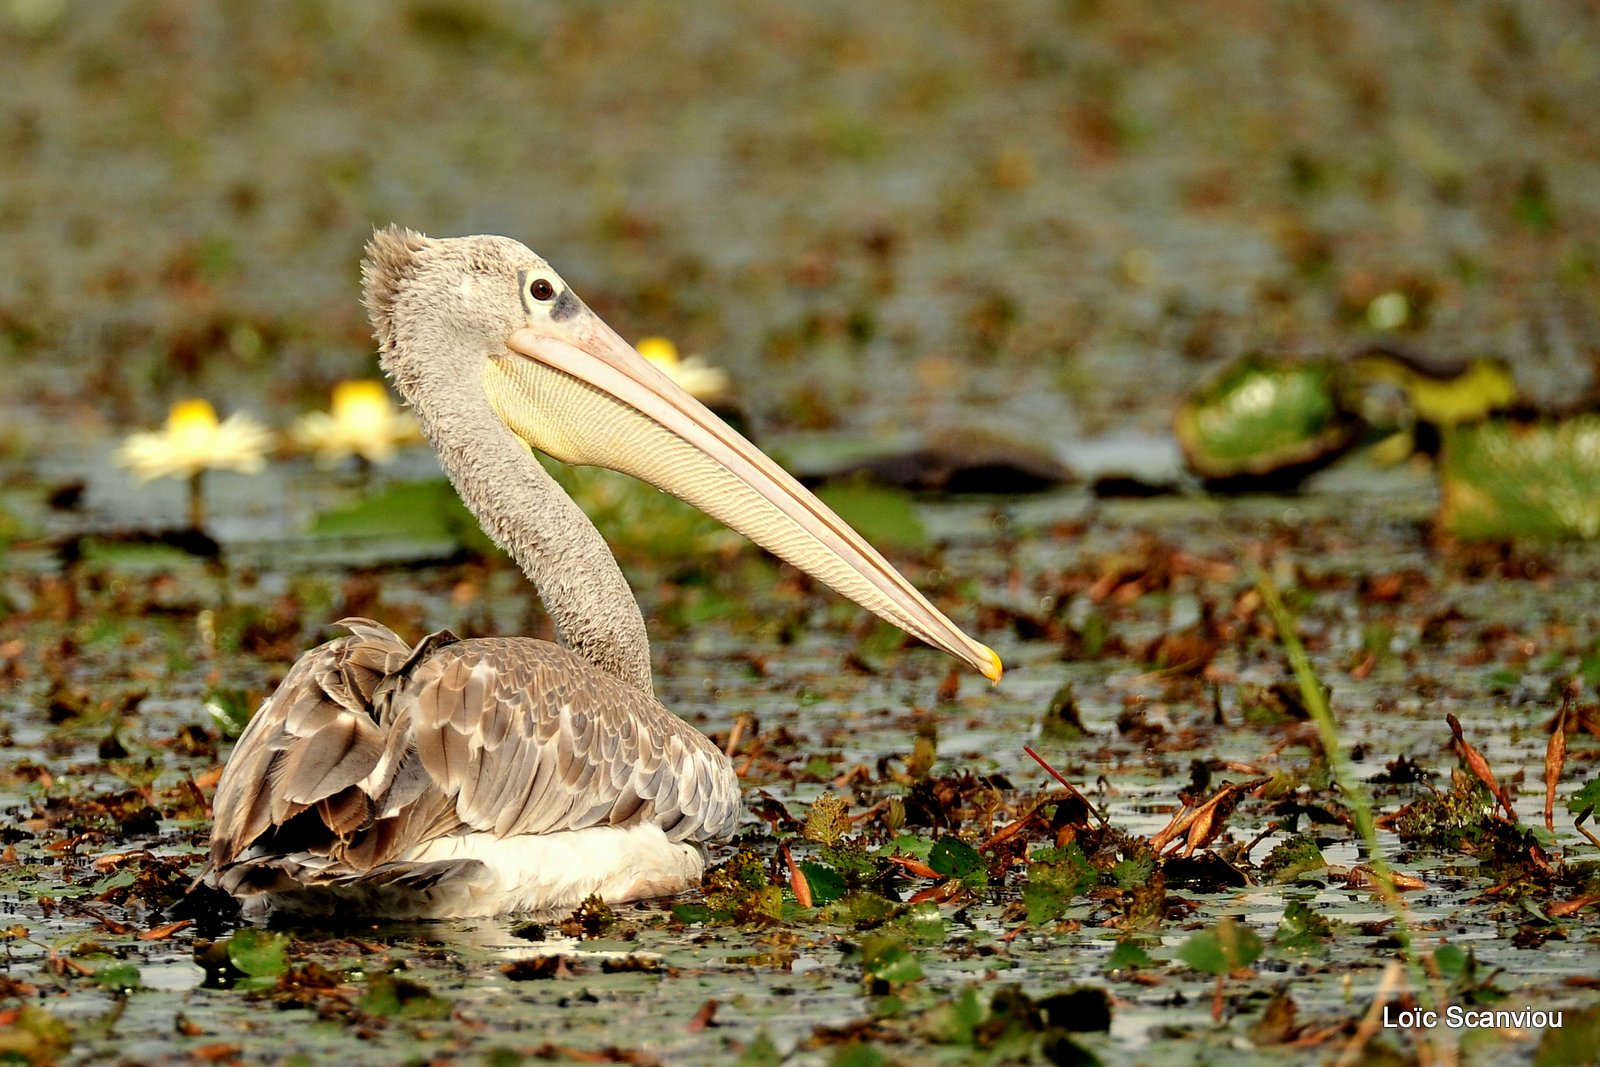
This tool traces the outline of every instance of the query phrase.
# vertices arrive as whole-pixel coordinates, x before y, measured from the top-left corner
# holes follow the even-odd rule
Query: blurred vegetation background
[[[437,235],[504,232],[541,251],[624,336],[661,333],[729,368],[755,418],[771,430],[931,428],[994,404],[1010,430],[1046,441],[1123,427],[1166,427],[1174,401],[1201,376],[1244,352],[1339,353],[1382,329],[1433,355],[1504,355],[1530,394],[1569,397],[1592,388],[1600,338],[1600,10],[1589,0],[1447,2],[1062,0],[819,2],[755,8],[742,3],[303,0],[280,4],[170,0],[0,0],[0,235],[0,354],[11,433],[43,448],[157,418],[170,400],[193,393],[271,414],[322,402],[335,380],[372,373],[371,341],[358,297],[358,254],[372,227],[393,221]]]

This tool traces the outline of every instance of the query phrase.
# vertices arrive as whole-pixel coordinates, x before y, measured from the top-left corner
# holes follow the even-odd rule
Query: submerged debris
[[[859,460],[806,478],[810,485],[865,480],[890,487],[924,494],[1013,494],[1039,492],[1068,484],[1073,473],[1047,448],[1003,437],[991,430],[970,428],[935,433],[916,449]]]

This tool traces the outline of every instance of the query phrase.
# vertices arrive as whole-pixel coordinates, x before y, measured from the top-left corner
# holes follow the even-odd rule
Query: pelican
[[[364,293],[385,375],[410,405],[452,484],[490,536],[521,566],[555,623],[561,643],[514,637],[463,640],[444,630],[409,645],[376,621],[349,617],[338,624],[350,632],[303,655],[245,729],[217,785],[209,860],[201,880],[238,898],[250,919],[271,915],[451,918],[569,910],[594,893],[612,903],[677,893],[699,883],[708,844],[730,838],[741,815],[739,783],[728,756],[655,699],[644,618],[604,538],[532,454],[622,471],[678,496],[896,626],[998,680],[1002,667],[995,652],[963,633],[831,510],[638,353],[584,304],[546,262],[517,241],[492,235],[438,240],[394,226],[375,232],[362,265]]]

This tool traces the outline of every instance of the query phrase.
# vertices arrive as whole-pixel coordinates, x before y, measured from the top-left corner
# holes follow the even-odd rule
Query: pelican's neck
[[[590,520],[546,471],[523,442],[494,414],[482,390],[460,383],[447,403],[415,405],[420,425],[437,452],[446,474],[488,535],[515,560],[535,586],[565,645],[600,669],[653,695],[648,639],[642,613],[612,553]]]

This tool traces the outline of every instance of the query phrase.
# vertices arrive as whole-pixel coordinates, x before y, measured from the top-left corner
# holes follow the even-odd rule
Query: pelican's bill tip
[[[987,657],[987,662],[979,667],[982,674],[993,683],[998,684],[1004,671],[1004,665],[1001,659],[995,651],[987,646],[980,646]]]

